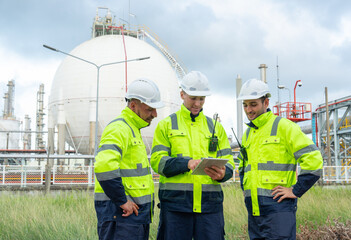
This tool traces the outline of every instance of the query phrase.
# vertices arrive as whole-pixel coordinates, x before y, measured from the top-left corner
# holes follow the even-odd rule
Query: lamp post
[[[289,94],[289,102],[291,102],[291,98],[290,89],[286,87],[283,85],[279,85],[278,88],[280,89],[284,89],[288,90]]]
[[[296,116],[296,88],[297,86],[301,87],[302,86],[302,82],[301,80],[297,80],[295,84],[294,91],[294,103],[293,108],[293,112]]]
[[[59,52],[61,53],[77,59],[90,64],[96,67],[97,69],[97,84],[96,103],[96,116],[95,131],[94,156],[96,156],[98,145],[97,141],[98,137],[98,108],[99,90],[99,76],[100,68],[104,67],[105,66],[134,61],[139,61],[148,59],[151,57],[146,57],[138,58],[127,60],[120,61],[107,63],[99,65],[89,61],[73,55],[62,51],[58,49],[45,45],[42,46],[53,51]]]
[[[302,81],[301,80],[297,80],[295,84],[294,91],[294,103],[296,106],[296,88],[297,86],[301,87],[302,85]]]

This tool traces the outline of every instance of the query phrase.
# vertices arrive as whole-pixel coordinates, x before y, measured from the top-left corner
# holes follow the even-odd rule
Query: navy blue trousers
[[[250,197],[245,197],[245,204],[248,211],[248,230],[250,239],[271,240],[275,239],[288,240],[292,240],[296,239],[296,219],[297,203],[297,199],[284,199],[282,202],[278,203],[278,199],[273,199],[273,197],[269,197],[259,196],[258,201],[260,209],[260,216],[252,216],[252,202]]]
[[[135,224],[119,223],[115,221],[106,221],[98,225],[98,232],[99,240],[148,240],[149,236],[149,224]]]
[[[296,240],[296,212],[277,212],[268,215],[262,216],[256,216],[248,215],[248,230],[250,239],[261,240],[271,240],[275,239],[284,240]]]
[[[193,240],[224,240],[224,221],[223,212],[209,213],[197,213],[175,212],[161,209],[160,214],[160,220],[158,229],[157,240]]]

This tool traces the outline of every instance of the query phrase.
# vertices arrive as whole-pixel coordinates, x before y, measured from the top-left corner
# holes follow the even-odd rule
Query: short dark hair
[[[261,99],[262,103],[266,100],[264,99],[268,99],[267,98],[266,94],[265,96],[263,96],[260,98],[258,99]]]
[[[131,101],[132,102],[140,103],[142,102],[138,99],[134,98],[129,99],[125,98],[126,102],[127,102],[127,106],[130,106]]]

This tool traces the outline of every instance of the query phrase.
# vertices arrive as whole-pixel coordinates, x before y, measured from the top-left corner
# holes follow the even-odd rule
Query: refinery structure
[[[0,185],[17,185],[21,186],[51,184],[83,184],[94,185],[93,165],[94,154],[102,132],[106,125],[116,117],[126,105],[124,97],[128,84],[135,79],[142,77],[152,79],[159,87],[165,107],[158,112],[158,116],[148,128],[142,129],[142,134],[148,153],[150,153],[154,129],[159,121],[179,109],[180,103],[178,80],[186,74],[187,70],[181,62],[156,35],[144,26],[131,27],[124,24],[116,24],[115,18],[107,8],[98,8],[93,23],[91,39],[81,44],[68,53],[46,46],[50,49],[67,55],[56,71],[49,94],[49,103],[44,103],[44,85],[40,85],[36,96],[37,100],[35,128],[31,129],[31,119],[26,115],[23,122],[17,119],[14,114],[15,80],[8,81],[7,91],[4,95],[4,108],[0,123]],[[351,96],[332,101],[324,100],[314,111],[310,103],[297,101],[295,89],[300,85],[300,80],[295,83],[293,102],[277,103],[272,110],[276,114],[296,122],[308,121],[311,123],[305,132],[310,133],[314,141],[322,153],[325,162],[323,182],[349,183],[351,176]],[[243,124],[242,119],[241,104],[238,100],[237,109],[237,132],[241,137]],[[261,80],[265,81],[265,64],[260,64]],[[239,75],[236,81],[237,95],[242,85]],[[233,155],[237,150],[233,143]],[[238,182],[238,176],[234,176],[233,180]],[[104,16],[100,16],[103,11]]]

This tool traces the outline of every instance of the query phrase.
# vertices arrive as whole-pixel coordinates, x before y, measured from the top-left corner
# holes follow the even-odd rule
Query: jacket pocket
[[[131,138],[130,146],[131,158],[127,160],[130,161],[136,164],[139,163],[143,163],[144,164],[148,162],[147,159],[145,162],[145,159],[147,155],[145,146],[142,140],[141,139],[133,138],[132,140]]]
[[[179,130],[173,130],[169,132],[168,137],[169,141],[171,145],[172,152],[171,153],[172,157],[177,157],[178,154],[182,154],[182,156],[189,156],[189,147],[190,143],[188,139],[187,134],[185,131]]]
[[[149,176],[147,175],[148,176],[139,177],[123,178],[123,180],[122,180],[127,191],[130,190],[142,190],[147,189],[150,187]]]
[[[262,176],[261,181],[263,184],[280,185],[286,185],[287,183],[287,177],[285,176],[281,176],[277,174],[265,174],[263,175]]]
[[[270,161],[279,162],[280,158],[280,138],[276,136],[271,136],[267,138],[263,140],[262,140],[260,149],[259,150],[260,155],[260,159],[265,159],[266,161]]]

